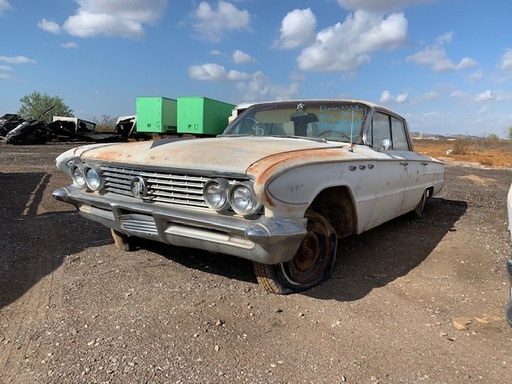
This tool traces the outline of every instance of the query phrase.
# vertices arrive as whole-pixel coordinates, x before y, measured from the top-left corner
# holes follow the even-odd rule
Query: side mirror
[[[384,139],[383,139],[381,143],[380,149],[385,151],[390,149],[391,147],[391,143],[390,139],[386,139],[388,138]]]

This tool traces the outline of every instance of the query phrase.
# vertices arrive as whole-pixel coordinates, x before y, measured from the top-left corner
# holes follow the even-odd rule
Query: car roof
[[[244,102],[236,105],[235,109],[245,109],[250,107],[254,105],[271,104],[282,103],[294,103],[301,102],[299,103],[318,102],[338,102],[359,103],[364,104],[373,109],[377,109],[379,110],[388,112],[392,114],[400,116],[400,114],[393,110],[389,108],[379,104],[369,101],[361,99],[287,99],[283,100],[273,100],[257,102]]]

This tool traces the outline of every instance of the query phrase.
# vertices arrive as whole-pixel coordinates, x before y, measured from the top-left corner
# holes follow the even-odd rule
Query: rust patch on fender
[[[269,156],[258,161],[253,164],[247,169],[247,173],[254,175],[257,182],[260,183],[265,183],[272,177],[286,169],[288,169],[298,165],[319,163],[326,162],[340,161],[349,157],[349,154],[346,149],[340,148],[323,148],[321,149],[313,149],[281,153]]]
[[[255,193],[270,206],[274,206],[273,200],[264,187],[271,178],[286,170],[302,165],[308,165],[317,163],[321,163],[341,161],[351,158],[358,158],[363,159],[367,158],[366,156],[350,152],[345,148],[326,148],[303,150],[280,153],[266,157],[254,163],[247,170],[247,174],[255,176],[254,185]]]

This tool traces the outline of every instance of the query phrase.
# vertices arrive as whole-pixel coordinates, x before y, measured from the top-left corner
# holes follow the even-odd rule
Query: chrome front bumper
[[[306,219],[277,219],[263,216],[256,220],[250,220],[234,215],[220,215],[215,212],[197,208],[170,207],[147,203],[128,197],[116,196],[115,200],[107,197],[86,192],[74,186],[54,190],[53,195],[55,199],[74,205],[83,217],[97,222],[127,235],[150,239],[178,246],[188,247],[232,255],[267,264],[273,264],[290,261],[293,257],[306,233]]]

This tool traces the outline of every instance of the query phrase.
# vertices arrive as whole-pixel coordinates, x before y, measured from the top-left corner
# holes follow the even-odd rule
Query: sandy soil
[[[418,220],[402,217],[357,237],[344,239],[338,248],[338,259],[332,280],[305,293],[286,296],[268,294],[258,287],[250,262],[228,256],[148,243],[135,252],[125,253],[114,248],[108,229],[81,218],[70,206],[51,199],[52,190],[70,183],[54,166],[54,158],[70,146],[64,144],[22,147],[0,145],[0,383],[459,383],[463,382],[512,383],[512,333],[503,317],[508,295],[504,261],[512,254],[506,221],[506,194],[512,180],[512,171],[447,165],[447,182],[441,194],[428,202],[426,218]]]

